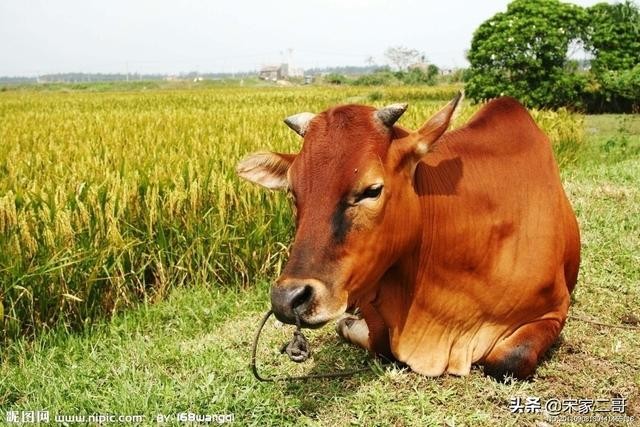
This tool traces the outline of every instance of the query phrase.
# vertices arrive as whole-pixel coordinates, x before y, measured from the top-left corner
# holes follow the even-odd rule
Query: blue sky
[[[290,48],[294,65],[305,68],[341,65],[364,65],[367,58],[372,56],[377,64],[385,63],[383,52],[387,47],[401,45],[425,52],[428,60],[442,67],[466,66],[464,52],[469,46],[473,31],[482,22],[498,12],[506,10],[507,0],[460,0],[438,1],[414,0],[276,0],[188,0],[178,1],[156,0],[0,0],[0,76],[32,75],[62,72],[112,72],[175,73],[192,71],[209,72],[228,72],[257,69],[262,65],[286,61]],[[599,1],[575,0],[575,4],[592,5]]]

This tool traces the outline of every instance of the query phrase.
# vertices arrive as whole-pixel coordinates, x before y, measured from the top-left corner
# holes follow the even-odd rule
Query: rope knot
[[[293,309],[294,312],[296,327],[294,334],[290,342],[282,346],[281,353],[286,353],[291,361],[298,363],[302,363],[308,359],[310,355],[310,350],[309,345],[302,331],[300,317],[297,309]]]
[[[290,342],[284,344],[281,350],[281,353],[286,353],[291,361],[298,363],[301,363],[307,360],[310,356],[310,352],[309,345],[304,334],[300,330],[296,330]]]
[[[340,378],[349,377],[358,373],[370,371],[370,369],[366,368],[344,371],[302,375],[300,376],[266,378],[261,376],[258,371],[256,360],[256,356],[259,338],[263,328],[269,317],[273,314],[273,310],[269,310],[262,319],[255,335],[252,347],[251,360],[251,368],[255,378],[261,381],[268,381],[270,382],[284,380],[302,380],[328,378]],[[293,337],[291,341],[282,346],[281,353],[286,353],[291,360],[297,363],[306,361],[310,356],[310,349],[306,338],[301,331],[301,324],[298,312],[294,310],[296,323],[296,329]]]

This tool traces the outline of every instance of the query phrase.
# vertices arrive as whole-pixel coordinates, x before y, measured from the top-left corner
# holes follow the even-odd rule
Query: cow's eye
[[[375,184],[368,187],[363,191],[356,197],[356,203],[361,201],[365,199],[377,199],[381,193],[383,188],[383,184]]]

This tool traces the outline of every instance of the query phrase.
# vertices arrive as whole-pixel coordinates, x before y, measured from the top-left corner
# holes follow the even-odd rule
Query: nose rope
[[[296,325],[296,329],[290,342],[282,345],[280,353],[286,353],[291,361],[298,363],[302,363],[308,359],[310,355],[310,351],[308,342],[301,329],[301,324],[298,310],[294,308],[294,313]]]
[[[348,377],[360,373],[370,371],[370,367],[336,372],[315,374],[311,374],[299,376],[284,376],[268,378],[261,376],[257,368],[256,353],[260,335],[269,317],[274,313],[270,309],[263,317],[260,323],[253,341],[251,363],[252,371],[256,379],[263,382],[271,382],[288,380],[291,381],[313,379]],[[311,354],[308,342],[301,329],[301,324],[298,311],[294,309],[294,313],[296,325],[296,329],[290,342],[282,345],[281,353],[286,353],[291,361],[298,363],[306,361]]]
[[[360,373],[371,371],[370,367],[351,370],[329,373],[312,374],[300,376],[286,376],[267,378],[261,376],[257,368],[256,355],[260,335],[269,317],[274,313],[270,309],[262,318],[253,341],[251,363],[252,371],[256,379],[263,382],[290,381],[313,379],[321,379],[347,377]],[[294,310],[296,325],[296,330],[290,343],[285,343],[281,349],[281,353],[286,353],[292,361],[299,363],[307,360],[310,355],[310,351],[307,340],[301,330],[301,324],[297,310]],[[569,317],[579,321],[591,323],[599,326],[634,329],[638,329],[638,326],[616,325],[598,322],[587,318],[572,315]],[[628,364],[630,366],[636,368],[636,366]]]

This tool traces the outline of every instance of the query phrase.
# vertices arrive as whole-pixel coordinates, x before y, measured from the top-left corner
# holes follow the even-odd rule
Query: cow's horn
[[[397,104],[392,104],[377,110],[375,114],[378,119],[387,127],[391,128],[407,109],[408,105],[407,103],[395,103]]]
[[[315,116],[315,114],[308,112],[305,112],[287,117],[284,121],[289,127],[301,136],[304,136],[307,130],[308,126],[310,122]]]

